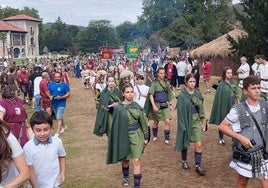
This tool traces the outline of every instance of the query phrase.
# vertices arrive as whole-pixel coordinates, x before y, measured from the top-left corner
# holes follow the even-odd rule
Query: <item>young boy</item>
[[[33,114],[30,120],[30,125],[34,133],[34,137],[25,144],[24,148],[24,152],[27,163],[30,169],[30,182],[33,188],[55,188],[60,186],[65,182],[66,164],[66,158],[65,160],[66,153],[61,140],[58,136],[51,137],[51,132],[53,121],[50,115],[45,111],[40,111]]]

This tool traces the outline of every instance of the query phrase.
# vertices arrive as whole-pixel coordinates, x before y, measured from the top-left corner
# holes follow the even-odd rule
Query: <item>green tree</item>
[[[72,25],[71,25],[67,27],[67,30],[71,38],[71,45],[69,49],[69,51],[73,56],[78,54],[79,52],[78,34],[80,30],[78,26]]]
[[[117,26],[116,29],[117,34],[121,42],[130,42],[139,37],[139,32],[137,28],[137,24],[132,24],[131,22],[127,21],[125,21],[125,22]]]
[[[81,52],[84,53],[99,52],[99,48],[102,46],[107,46],[105,45],[116,47],[118,47],[118,41],[115,28],[112,27],[111,22],[112,21],[104,20],[97,20],[95,21],[91,21],[87,27],[86,30],[80,31],[78,35],[78,41],[80,45]]]
[[[138,18],[138,26],[143,37],[149,38],[150,35],[158,32],[164,39],[168,41],[168,45],[173,46],[179,46],[183,48],[192,48],[198,45],[208,42],[225,33],[231,30],[235,24],[233,18],[234,13],[232,9],[232,0],[143,0],[143,15]]]
[[[138,19],[144,21],[148,23],[153,31],[157,31],[165,27],[169,26],[169,25],[175,18],[180,16],[182,12],[181,12],[183,4],[180,3],[181,0],[143,0],[143,15]]]
[[[37,10],[33,8],[25,7],[21,10],[19,9],[15,9],[10,7],[6,7],[4,8],[0,8],[0,15],[2,19],[12,16],[14,16],[20,14],[25,14],[35,18],[40,18]]]
[[[70,33],[68,33],[67,27],[65,23],[64,24],[59,16],[57,20],[57,21],[51,25],[51,27],[46,29],[45,35],[44,38],[44,44],[52,51],[60,52],[61,51],[68,51],[72,44]]]
[[[231,43],[234,56],[238,56],[245,55],[248,57],[250,63],[253,63],[253,59],[256,54],[262,54],[268,57],[268,42],[267,44],[268,38],[268,19],[267,21],[268,15],[268,4],[266,0],[260,0],[256,1],[250,0],[241,0],[241,4],[243,7],[243,12],[236,11],[237,19],[241,21],[243,28],[248,34],[242,37],[236,41],[229,37],[227,38]]]

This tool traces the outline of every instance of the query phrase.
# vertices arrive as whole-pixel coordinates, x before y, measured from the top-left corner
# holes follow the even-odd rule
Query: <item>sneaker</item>
[[[163,142],[167,145],[171,144],[170,143],[170,141],[168,140],[166,140]]]
[[[182,161],[182,168],[185,170],[189,170],[190,168],[190,167],[187,161]]]
[[[124,177],[122,180],[122,184],[126,186],[130,185],[129,184],[129,178],[128,177]]]
[[[155,137],[154,136],[153,141],[155,141],[159,138]]]
[[[219,140],[219,145],[224,146],[225,145],[225,141],[222,139]]]
[[[206,175],[206,171],[204,170],[199,166],[196,167],[196,172],[201,176],[202,176]]]

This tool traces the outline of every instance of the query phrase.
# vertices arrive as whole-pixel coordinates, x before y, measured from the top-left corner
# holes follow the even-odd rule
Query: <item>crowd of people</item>
[[[66,167],[65,160],[66,153],[59,135],[68,127],[64,123],[63,118],[64,110],[66,106],[66,99],[70,96],[69,77],[67,69],[67,64],[63,62],[53,62],[45,61],[34,65],[28,64],[16,67],[15,63],[4,68],[0,77],[1,83],[1,90],[2,98],[0,99],[1,149],[1,183],[1,187],[9,188],[18,187],[29,180],[30,186],[34,188],[43,187],[57,187],[61,185],[65,182]],[[28,116],[25,109],[25,105],[32,106],[34,112],[28,122]],[[57,123],[57,130],[52,137],[53,116]],[[30,126],[34,136],[30,139],[28,132]]]
[[[107,164],[122,163],[122,185],[129,185],[129,160],[133,160],[133,180],[135,188],[140,188],[142,178],[141,157],[151,138],[152,142],[159,142],[159,122],[164,121],[163,141],[166,145],[170,145],[171,122],[172,118],[171,111],[176,109],[178,118],[175,151],[181,152],[181,162],[183,171],[191,169],[188,159],[188,147],[194,142],[194,150],[195,170],[198,175],[205,176],[207,171],[201,166],[202,156],[202,134],[207,122],[203,105],[204,101],[203,94],[199,91],[200,70],[198,61],[186,56],[170,57],[150,54],[146,56],[141,56],[136,60],[129,60],[124,56],[120,56],[111,60],[104,61],[93,55],[87,58],[78,58],[50,60],[45,58],[37,61],[35,65],[27,64],[20,66],[11,65],[4,68],[0,77],[2,96],[0,103],[0,110],[1,138],[4,144],[4,154],[1,163],[1,184],[5,187],[12,187],[20,185],[28,179],[32,187],[57,187],[65,182],[66,164],[65,158],[66,154],[60,136],[67,128],[63,117],[70,91],[70,76],[80,80],[86,90],[94,91],[97,113],[93,133],[99,136],[107,135],[108,141]],[[250,151],[253,147],[252,139],[256,140],[256,145],[266,145],[266,130],[268,105],[266,101],[268,94],[268,65],[266,57],[262,55],[255,55],[255,63],[250,67],[245,56],[241,57],[241,65],[237,71],[238,77],[238,83],[233,78],[233,71],[229,66],[223,69],[222,76],[217,86],[209,123],[219,125],[219,142],[220,146],[225,146],[224,135],[225,134],[235,139],[234,144],[240,143]],[[230,166],[238,172],[237,187],[245,187],[249,178],[260,178],[264,188],[268,183],[268,161],[265,156],[254,153],[251,157],[254,163],[245,164],[238,159],[233,159]],[[206,88],[204,94],[211,94],[210,78],[212,63],[206,58],[201,67]],[[34,111],[29,122],[34,134],[34,138],[28,138],[27,130],[28,124],[28,117],[23,105],[31,105]],[[53,171],[47,170],[48,163],[44,158],[43,152],[48,153],[53,164]],[[57,123],[57,130],[52,137],[53,117]],[[8,174],[9,169],[6,161],[12,162],[14,172]],[[262,126],[259,132],[254,121],[254,116]],[[176,99],[176,105],[172,107],[172,100]],[[263,153],[268,152],[267,148],[262,148]],[[27,164],[29,166],[28,171],[24,169]],[[252,69],[254,75],[249,75]],[[148,121],[153,121],[151,127]],[[244,106],[249,105],[249,110]],[[253,118],[248,115],[253,113]],[[265,139],[260,133],[265,134]]]
[[[108,134],[108,143],[107,164],[115,163],[122,160],[122,183],[127,186],[129,182],[129,163],[123,161],[133,159],[134,171],[134,188],[140,187],[141,173],[140,160],[138,164],[139,171],[136,171],[137,166],[135,166],[137,158],[133,153],[137,152],[136,143],[130,140],[134,131],[144,134],[138,137],[139,140],[144,140],[144,148],[139,147],[139,153],[143,151],[148,142],[147,132],[152,132],[152,141],[158,141],[158,127],[159,121],[164,121],[164,143],[170,145],[170,133],[171,129],[170,122],[172,118],[171,114],[172,106],[171,102],[174,97],[175,89],[179,90],[176,104],[178,123],[175,150],[181,152],[182,169],[186,170],[190,169],[187,150],[191,143],[194,143],[194,156],[196,173],[202,176],[206,175],[206,170],[201,166],[202,156],[202,131],[206,130],[207,122],[219,126],[219,145],[225,146],[224,134],[236,139],[234,146],[239,143],[249,150],[253,162],[241,166],[241,160],[234,158],[230,165],[233,168],[238,172],[238,177],[236,187],[246,187],[249,178],[257,178],[261,179],[262,186],[266,188],[268,180],[266,174],[268,161],[264,154],[255,154],[261,151],[252,151],[254,146],[249,140],[255,139],[258,145],[266,145],[266,126],[267,117],[257,116],[259,122],[262,126],[261,132],[265,135],[263,144],[261,133],[254,133],[257,128],[246,127],[250,120],[245,121],[243,118],[244,114],[240,114],[240,110],[246,104],[250,105],[250,109],[247,113],[253,110],[254,116],[261,111],[265,114],[268,109],[267,96],[267,87],[266,85],[268,73],[266,57],[258,54],[255,58],[256,65],[250,67],[245,56],[241,57],[241,65],[237,71],[238,79],[238,83],[233,77],[233,70],[229,67],[224,67],[221,78],[217,85],[211,115],[208,121],[206,119],[203,105],[204,99],[199,89],[200,72],[197,60],[192,60],[189,58],[171,58],[167,57],[165,63],[162,65],[157,64],[156,73],[146,71],[149,65],[152,70],[152,64],[146,64],[144,71],[138,70],[134,74],[134,86],[131,86],[128,102],[134,105],[138,103],[143,109],[147,119],[153,121],[152,126],[152,130],[146,129],[145,122],[139,120],[140,115],[144,118],[142,114],[136,116],[137,124],[130,120],[135,117],[128,109],[128,105],[124,105],[127,110],[123,113],[131,122],[123,122],[113,121],[117,117],[113,112],[120,109],[118,106],[125,103],[125,94],[123,94],[123,99],[118,101],[111,106],[100,102],[100,105],[110,108],[104,112],[110,115],[109,126],[105,124],[100,134],[94,131],[94,134],[100,135]],[[202,65],[203,78],[206,87],[204,94],[211,94],[210,79],[212,63],[206,58]],[[110,134],[114,131],[121,132],[119,126],[128,127],[128,137],[127,146],[119,144],[123,141],[123,136]],[[119,81],[119,90],[125,89],[124,86],[128,85],[133,76],[128,75]],[[148,85],[141,90],[141,85],[144,85],[144,77]],[[260,153],[266,153],[267,149],[263,148]],[[101,97],[106,93],[103,91],[99,93]],[[254,70],[253,75],[250,75],[250,69]],[[124,70],[120,70],[119,73],[125,74]],[[117,143],[112,137],[113,136],[117,137]],[[98,113],[104,109],[106,108],[99,108]],[[98,119],[95,123],[101,124]],[[261,121],[264,117],[266,121]],[[250,91],[251,87],[254,92]]]

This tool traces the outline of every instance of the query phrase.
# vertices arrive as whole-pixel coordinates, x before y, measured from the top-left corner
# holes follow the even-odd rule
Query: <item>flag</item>
[[[136,59],[138,56],[139,48],[139,44],[135,43],[128,43],[127,46],[127,57],[129,58]]]

